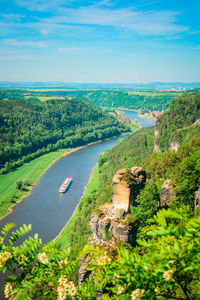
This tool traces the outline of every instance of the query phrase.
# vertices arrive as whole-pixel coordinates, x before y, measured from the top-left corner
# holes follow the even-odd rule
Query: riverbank
[[[60,232],[59,233],[54,239],[55,240],[61,245],[61,248],[68,247],[70,242],[67,238],[67,231],[69,230],[73,230],[73,226],[79,217],[81,213],[81,209],[80,206],[84,207],[83,206],[85,202],[85,199],[93,193],[98,187],[99,176],[99,172],[98,163],[94,168],[86,186],[85,187],[84,192],[78,204],[71,217]]]
[[[130,111],[132,111],[137,112],[138,116],[138,117],[153,121],[155,122],[156,120],[156,118],[152,117],[145,116],[144,114],[141,114],[141,110],[139,109],[137,110],[128,108],[120,107],[117,108],[113,107],[110,108],[106,107],[101,107],[107,109],[112,109],[116,111],[119,116],[122,116],[123,114],[123,110]]]
[[[53,152],[51,152],[33,160],[14,170],[6,174],[0,175],[0,196],[1,194],[0,203],[0,220],[4,218],[12,212],[15,206],[21,202],[26,197],[31,193],[32,188],[52,165],[62,157],[94,144],[100,143],[104,141],[109,140],[116,138],[117,137],[112,137],[112,138],[101,140],[79,147],[73,148],[63,149]],[[23,189],[21,190],[17,189],[16,181],[23,181]],[[126,135],[127,133],[122,134]]]
[[[93,202],[89,200],[95,195],[98,188],[99,178],[99,170],[98,163],[94,168],[90,177],[87,185],[86,185],[84,193],[79,202],[73,214],[69,220],[65,225],[61,231],[55,238],[56,242],[61,248],[62,249],[66,249],[70,247],[71,240],[69,237],[70,232],[74,232],[75,228],[80,216],[84,215],[85,213],[89,218],[88,211],[91,211],[92,203]],[[88,237],[84,236],[83,235],[83,240]]]

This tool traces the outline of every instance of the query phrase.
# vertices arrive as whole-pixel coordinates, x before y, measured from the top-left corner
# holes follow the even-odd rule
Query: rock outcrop
[[[140,167],[134,167],[130,169],[122,169],[117,171],[113,178],[112,185],[113,183],[113,203],[116,216],[120,211],[128,212],[130,207],[130,204],[132,204],[142,188],[143,188],[146,181],[146,173],[144,169]]]
[[[200,216],[200,190],[199,190],[195,192],[194,207],[197,212],[198,216]]]
[[[128,220],[130,216],[129,214],[130,204],[134,204],[134,201],[142,188],[144,188],[146,180],[146,173],[144,169],[140,167],[134,167],[130,169],[122,169],[117,171],[113,178],[113,192],[112,203],[106,203],[99,207],[93,214],[89,224],[93,234],[93,241],[96,245],[101,246],[102,249],[111,248],[113,249],[116,245],[116,242],[119,241],[132,244],[133,240],[134,231],[130,223]],[[91,257],[84,257],[80,260],[79,277],[79,284],[86,279],[88,275],[86,268],[91,261]]]
[[[114,206],[115,205],[107,203],[103,205],[98,209],[98,213],[93,213],[91,220],[89,224],[91,229],[93,233],[93,238],[94,242],[98,245],[102,245],[108,242],[108,241],[112,241],[119,240],[123,242],[128,242],[129,238],[129,226],[126,221],[125,216],[121,216],[121,218],[116,218],[115,209],[114,211]]]
[[[176,141],[172,141],[169,148],[170,152],[171,150],[175,150],[175,153],[178,149],[179,145]]]
[[[160,197],[160,205],[161,207],[165,207],[169,205],[172,200],[176,198],[176,196],[174,192],[173,193],[173,188],[171,184],[170,180],[165,180],[161,188]]]
[[[123,242],[130,242],[130,233],[129,226],[127,223],[126,218],[129,212],[130,204],[133,204],[136,198],[140,191],[144,187],[146,180],[146,173],[144,169],[140,167],[134,167],[130,169],[121,169],[117,171],[113,178],[113,192],[112,203],[107,203],[101,206],[92,216],[91,220],[89,224],[92,231],[93,235],[94,242],[98,245],[103,245],[109,240],[119,240]]]

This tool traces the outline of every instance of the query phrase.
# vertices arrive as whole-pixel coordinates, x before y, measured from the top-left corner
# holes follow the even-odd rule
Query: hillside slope
[[[114,117],[91,105],[74,100],[69,101],[59,100],[53,100],[42,103],[40,102],[14,101],[0,101],[0,167],[6,171],[43,154],[63,148],[78,146],[106,138],[118,135],[124,131],[128,130],[128,127],[118,122]]]
[[[171,102],[169,110],[164,113],[162,117],[157,120],[157,126],[159,133],[159,145],[161,150],[164,151],[170,147],[171,142],[176,142],[180,143],[185,141],[193,135],[198,134],[199,130],[199,127],[193,126],[195,122],[200,119],[200,93],[191,93],[189,94],[184,94],[180,96],[175,100]]]

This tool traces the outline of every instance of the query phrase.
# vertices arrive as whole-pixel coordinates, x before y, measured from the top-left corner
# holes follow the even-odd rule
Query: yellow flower
[[[5,298],[8,298],[9,300],[10,294],[12,291],[12,287],[11,283],[8,282],[6,285],[4,290]]]
[[[4,253],[0,253],[0,268],[2,268],[6,263],[8,259],[12,258],[12,254],[9,252],[2,252]]]
[[[57,289],[58,296],[58,300],[65,300],[66,296],[67,286],[67,280],[65,276],[63,275],[61,275],[59,279],[59,285]]]
[[[122,286],[121,286],[117,287],[118,292],[117,290],[118,294],[122,294],[125,288]]]
[[[142,289],[138,289],[134,290],[131,294],[131,300],[140,300],[144,294],[145,291]]]
[[[4,239],[0,236],[0,244],[3,244]]]
[[[48,264],[48,258],[45,252],[38,254],[38,260],[43,264]]]
[[[59,285],[57,289],[58,296],[58,300],[64,300],[66,298],[66,294],[67,292],[73,297],[76,293],[76,288],[73,282],[72,281],[68,281],[64,275],[61,275],[59,279]]]
[[[60,261],[59,263],[59,267],[63,267],[67,265],[68,264],[68,260],[66,257],[65,259]]]
[[[166,270],[163,274],[163,278],[167,281],[170,281],[172,278],[172,276],[174,272],[175,271],[171,269],[167,271]]]
[[[20,257],[22,261],[23,262],[27,261],[28,258],[24,255],[21,255]]]
[[[98,266],[99,264],[100,266],[103,265],[107,264],[107,263],[111,262],[111,258],[107,255],[103,256],[102,256],[97,259]]]
[[[73,282],[71,281],[70,280],[67,284],[67,290],[68,292],[72,297],[75,296],[76,292],[76,288]]]

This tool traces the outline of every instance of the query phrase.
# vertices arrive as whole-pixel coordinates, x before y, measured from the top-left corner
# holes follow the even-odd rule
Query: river
[[[87,185],[89,178],[95,165],[96,165],[99,154],[116,145],[119,139],[124,137],[119,137],[114,139],[95,144],[87,147],[63,157],[53,164],[34,186],[31,191],[31,194],[13,208],[13,212],[0,221],[0,230],[6,224],[12,222],[17,224],[16,229],[24,224],[32,224],[32,228],[31,235],[38,233],[44,243],[48,242],[57,236],[72,215],[83,194],[85,186]],[[155,122],[142,118],[138,117],[137,112],[131,111],[124,111],[123,115],[125,118],[134,119],[141,123],[142,127],[152,126]],[[73,182],[66,194],[58,194],[58,189],[66,177],[73,177]]]
[[[31,194],[13,208],[13,212],[0,221],[0,230],[6,224],[12,222],[17,224],[16,229],[23,224],[32,224],[32,230],[31,235],[37,232],[44,242],[45,243],[53,239],[61,230],[72,215],[84,191],[84,187],[86,186],[92,171],[97,162],[99,154],[116,145],[119,139],[124,137],[119,137],[114,139],[95,144],[87,147],[63,157],[53,164],[34,186],[31,191]],[[138,117],[137,112],[125,110],[123,115],[125,118],[134,119],[141,123],[142,126],[145,127],[154,125],[153,121]],[[73,177],[73,182],[66,194],[58,194],[59,185],[60,186],[66,177]]]

